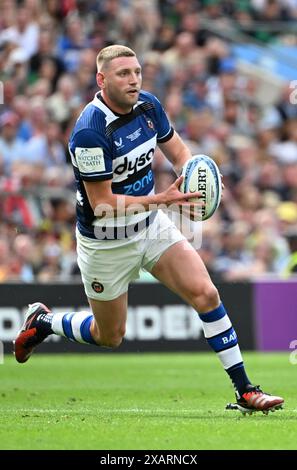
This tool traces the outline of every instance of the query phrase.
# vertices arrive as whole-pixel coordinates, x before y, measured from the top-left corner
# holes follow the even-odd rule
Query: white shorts
[[[163,212],[159,210],[153,222],[145,229],[132,238],[117,240],[97,240],[88,238],[81,235],[78,230],[76,231],[77,245],[78,265],[80,269],[85,291],[88,298],[106,301],[115,299],[128,290],[129,283],[139,277],[139,272],[141,268],[150,272],[163,253],[171,246],[185,238],[177,228]]]

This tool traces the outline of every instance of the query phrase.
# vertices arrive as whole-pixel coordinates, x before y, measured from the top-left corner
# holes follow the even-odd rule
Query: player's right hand
[[[182,193],[179,189],[182,183],[184,176],[179,176],[171,186],[167,189],[161,193],[158,194],[159,204],[164,204],[168,209],[176,211],[181,212],[192,220],[195,220],[197,217],[197,211],[205,204],[201,201],[191,201],[192,198],[198,199],[202,197],[201,192],[187,193]]]

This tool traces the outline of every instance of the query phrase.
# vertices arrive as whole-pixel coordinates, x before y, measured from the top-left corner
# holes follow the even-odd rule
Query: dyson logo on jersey
[[[129,176],[135,174],[142,168],[149,164],[152,161],[154,153],[154,148],[151,148],[147,153],[143,153],[138,157],[134,158],[129,161],[129,159],[126,155],[123,159],[122,162],[113,169],[114,174],[121,175],[127,172],[127,176]]]

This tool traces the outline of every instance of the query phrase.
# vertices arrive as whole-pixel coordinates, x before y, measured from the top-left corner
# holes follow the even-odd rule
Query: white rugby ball
[[[201,220],[206,220],[212,216],[220,204],[222,192],[222,184],[220,172],[215,162],[209,157],[202,154],[194,156],[184,164],[181,175],[184,177],[183,181],[180,187],[181,192],[186,193],[201,192],[202,197],[198,199],[194,198],[190,200],[194,201],[200,201],[204,202],[205,206],[201,208]]]

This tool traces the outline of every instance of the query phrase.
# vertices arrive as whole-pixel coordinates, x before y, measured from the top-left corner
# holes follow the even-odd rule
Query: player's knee
[[[202,291],[201,289],[200,294],[195,297],[194,301],[194,305],[196,309],[199,313],[206,313],[213,310],[213,309],[217,308],[220,302],[220,299],[218,291],[214,285],[210,282],[209,282],[204,285]]]

